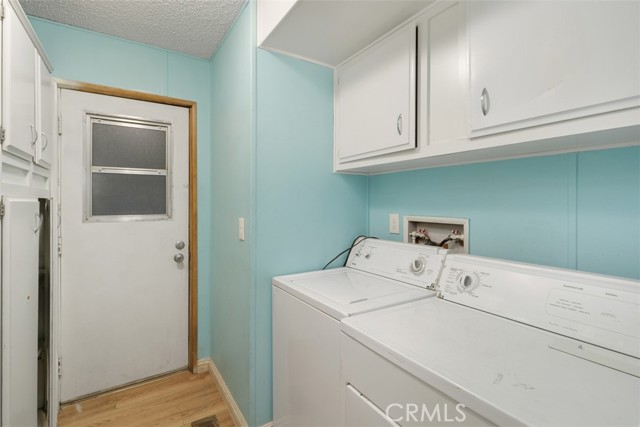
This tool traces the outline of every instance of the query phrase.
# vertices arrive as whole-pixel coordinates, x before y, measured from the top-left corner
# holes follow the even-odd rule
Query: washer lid
[[[407,287],[396,284],[389,281],[356,271],[347,270],[330,276],[332,280],[327,280],[327,276],[320,276],[310,277],[300,280],[293,280],[290,282],[292,286],[297,286],[320,295],[338,304],[346,306],[370,300],[374,300],[407,292]]]
[[[640,282],[634,280],[617,278],[566,270],[464,255],[449,255],[438,284],[439,296],[450,301],[540,328],[598,346],[613,350],[640,359]],[[573,354],[589,356],[576,347]]]
[[[435,292],[423,289],[401,282],[389,279],[372,274],[348,268],[336,269],[276,277],[273,280],[273,284],[320,310],[339,320],[348,316],[419,299],[434,296]]]

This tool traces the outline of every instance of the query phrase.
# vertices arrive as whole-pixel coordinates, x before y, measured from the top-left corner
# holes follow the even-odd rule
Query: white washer
[[[438,297],[410,303],[347,319],[343,322],[343,380],[347,386],[345,418],[347,425],[437,425],[640,426],[640,282],[630,280],[460,255],[449,255],[438,284]]]
[[[343,390],[340,381],[340,320],[352,315],[434,296],[435,292],[426,289],[435,285],[440,274],[446,253],[444,249],[371,239],[367,239],[358,243],[350,253],[346,267],[273,278],[273,398],[274,426],[336,426],[342,424]]]

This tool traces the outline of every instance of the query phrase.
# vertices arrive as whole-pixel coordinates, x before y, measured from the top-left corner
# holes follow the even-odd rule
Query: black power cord
[[[328,262],[322,269],[323,271],[341,256],[347,252],[350,254],[351,250],[360,243],[365,240],[370,239],[377,239],[377,237],[361,235],[360,235],[355,238],[350,246],[341,252]],[[343,265],[345,267],[348,260],[348,255]]]

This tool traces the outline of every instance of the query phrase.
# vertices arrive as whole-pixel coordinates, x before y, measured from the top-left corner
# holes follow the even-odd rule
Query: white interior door
[[[62,117],[61,155],[61,347],[62,371],[60,397],[63,402],[186,367],[188,363],[188,166],[188,110],[184,108],[62,89],[60,97],[60,109]]]
[[[37,422],[37,374],[38,352],[38,279],[39,231],[41,223],[38,199],[12,197],[4,197],[5,215],[2,221],[2,419],[0,423],[4,426],[35,426]]]

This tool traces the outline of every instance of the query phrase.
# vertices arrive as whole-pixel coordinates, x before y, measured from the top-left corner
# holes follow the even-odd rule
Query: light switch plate
[[[245,222],[244,218],[239,218],[238,221],[238,236],[239,240],[244,241],[245,239]]]
[[[389,214],[389,233],[394,234],[400,234],[399,214]]]

